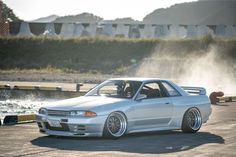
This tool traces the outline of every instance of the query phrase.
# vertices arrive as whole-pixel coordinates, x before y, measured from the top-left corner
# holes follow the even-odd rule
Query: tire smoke
[[[196,50],[190,50],[186,48],[181,48],[175,44],[169,45],[160,43],[156,48],[150,57],[143,59],[136,70],[135,76],[140,77],[153,77],[169,79],[175,82],[180,85],[191,86],[200,86],[206,88],[208,96],[212,91],[223,91],[227,95],[236,95],[236,77],[235,73],[236,69],[236,65],[233,60],[228,57],[229,56],[224,57],[224,47],[213,44],[210,44],[207,48]]]

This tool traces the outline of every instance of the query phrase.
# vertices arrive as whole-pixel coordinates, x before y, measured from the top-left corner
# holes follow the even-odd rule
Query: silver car
[[[194,133],[198,131],[203,123],[204,123],[208,120],[211,113],[211,105],[209,99],[206,95],[206,91],[204,88],[196,87],[181,87],[176,85],[172,81],[152,78],[118,78],[116,79],[109,79],[98,85],[88,92],[85,96],[54,102],[39,109],[37,116],[37,122],[40,132],[50,135],[65,136],[77,136],[81,137],[88,136],[101,136],[113,138],[118,138],[128,133],[141,132],[164,130],[182,129],[183,132]]]

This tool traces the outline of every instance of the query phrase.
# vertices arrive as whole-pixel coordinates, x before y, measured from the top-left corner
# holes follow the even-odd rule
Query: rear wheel
[[[182,131],[186,133],[194,133],[198,131],[201,127],[202,123],[202,119],[200,111],[196,108],[191,108],[187,110],[184,115],[182,123]]]
[[[105,137],[114,138],[118,138],[122,136],[126,133],[127,125],[127,121],[125,115],[119,112],[114,112],[110,114],[107,119],[105,124],[103,134]]]

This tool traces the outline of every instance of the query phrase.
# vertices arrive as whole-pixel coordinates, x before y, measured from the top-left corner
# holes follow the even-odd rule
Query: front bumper
[[[92,136],[98,136],[98,137],[103,135],[103,130],[104,126],[107,116],[98,116],[89,118],[85,117],[67,117],[51,116],[39,114],[36,114],[36,119],[40,132],[50,135],[63,136],[85,137]],[[52,121],[57,122],[61,125],[55,126],[51,124]]]

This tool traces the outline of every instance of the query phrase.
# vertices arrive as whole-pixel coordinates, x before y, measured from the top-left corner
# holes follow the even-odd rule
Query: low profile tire
[[[196,108],[191,108],[187,110],[184,115],[182,123],[182,131],[185,133],[196,133],[201,127],[202,123],[202,119],[200,111]]]
[[[127,122],[126,118],[124,114],[119,112],[115,112],[111,113],[108,117],[104,126],[103,136],[109,138],[115,139],[119,138],[125,134],[127,129]]]

